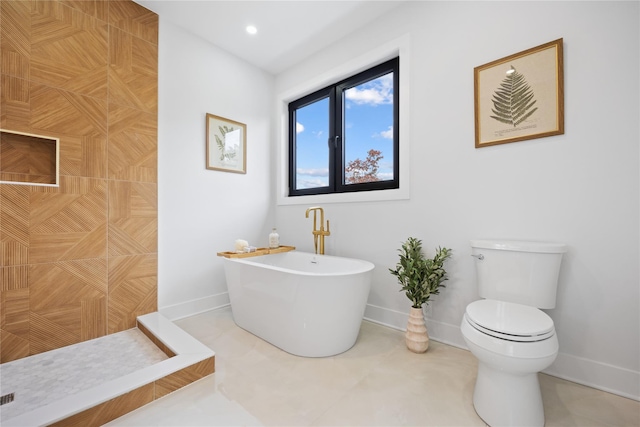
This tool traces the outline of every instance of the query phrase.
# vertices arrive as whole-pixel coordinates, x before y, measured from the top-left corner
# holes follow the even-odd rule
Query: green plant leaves
[[[411,237],[409,237],[399,250],[400,253],[398,262],[395,269],[389,269],[390,273],[398,279],[401,289],[412,303],[412,307],[419,308],[424,304],[428,302],[431,295],[439,293],[439,287],[444,287],[443,281],[447,280],[446,273],[443,267],[444,261],[451,256],[451,249],[443,248],[438,248],[435,256],[431,259],[425,257],[422,251],[422,244],[421,240]]]
[[[508,124],[516,127],[532,115],[538,108],[532,108],[536,102],[534,98],[534,94],[523,75],[518,72],[512,65],[511,69],[507,71],[507,75],[493,95],[492,100],[494,105],[492,118],[502,123]]]
[[[234,127],[224,126],[217,126],[222,136],[221,139],[219,135],[215,134],[216,144],[220,152],[220,161],[222,161],[226,158],[227,159],[231,159],[235,157],[236,153],[234,152],[226,152],[226,148],[224,140],[226,133],[230,132],[234,130]]]

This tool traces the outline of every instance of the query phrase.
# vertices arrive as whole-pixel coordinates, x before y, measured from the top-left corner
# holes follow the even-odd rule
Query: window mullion
[[[344,129],[343,98],[341,89],[339,86],[334,88],[333,101],[334,110],[332,115],[333,119],[334,151],[333,156],[334,162],[332,170],[335,183],[334,191],[342,191],[344,184]]]
[[[329,124],[328,122],[328,134],[326,143],[328,147],[328,184],[329,192],[331,193],[335,191],[335,184],[333,174],[334,155],[335,149],[334,149],[332,141],[334,133],[333,115],[334,107],[333,108],[334,100],[334,90],[330,88],[329,92],[328,115]]]
[[[340,192],[344,191],[344,142],[344,94],[342,85],[338,85],[335,89],[335,95],[336,99],[335,103],[334,118],[336,124],[335,129],[336,140],[335,159],[335,167],[334,172],[336,183],[336,191]]]

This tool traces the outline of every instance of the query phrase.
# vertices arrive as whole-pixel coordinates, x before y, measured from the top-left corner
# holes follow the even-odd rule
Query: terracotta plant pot
[[[417,353],[423,353],[427,351],[429,344],[429,339],[423,313],[422,308],[417,308],[411,307],[411,309],[406,330],[405,337],[407,348],[411,351]]]

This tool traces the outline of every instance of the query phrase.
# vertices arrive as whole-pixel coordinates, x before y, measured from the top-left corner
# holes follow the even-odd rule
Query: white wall
[[[158,303],[160,311],[171,318],[181,317],[228,303],[222,263],[215,253],[233,249],[235,240],[241,238],[256,246],[264,246],[274,221],[270,182],[271,128],[273,89],[273,77],[161,18],[159,48],[159,268]],[[236,174],[205,169],[205,116],[206,112],[247,124],[247,174]]]
[[[364,258],[377,264],[366,317],[403,329],[410,305],[387,269],[396,265],[398,247],[409,235],[421,238],[430,255],[438,245],[454,248],[454,258],[448,263],[449,283],[427,310],[431,338],[464,346],[459,327],[466,304],[478,298],[468,243],[471,238],[514,238],[565,242],[570,246],[561,271],[557,308],[548,312],[555,321],[561,347],[558,360],[547,372],[630,397],[640,398],[639,183],[639,2],[408,2],[391,14],[276,77],[276,97],[389,41],[409,33],[411,86],[410,114],[411,172],[410,200],[324,204],[326,216],[331,222],[332,235],[327,238],[327,253]],[[476,149],[474,145],[473,67],[560,38],[564,38],[565,135]],[[303,216],[307,205],[279,205],[275,211],[282,242],[313,251],[310,221]]]
[[[638,399],[640,395],[639,184],[639,6],[638,2],[408,2],[385,18],[274,78],[160,18],[159,74],[159,308],[173,319],[227,303],[223,268],[215,252],[230,249],[238,237],[262,246],[273,223],[278,226],[282,243],[313,251],[310,220],[303,218],[307,205],[276,206],[275,131],[281,118],[272,119],[276,97],[396,38],[410,35],[411,98],[410,103],[411,195],[410,200],[324,204],[333,234],[327,240],[327,253],[368,259],[377,265],[366,316],[402,329],[410,306],[387,269],[395,265],[398,247],[409,235],[421,238],[430,254],[437,245],[454,248],[454,258],[448,263],[449,283],[427,310],[431,338],[464,346],[458,327],[466,305],[477,298],[468,242],[473,238],[506,238],[563,241],[571,247],[562,266],[557,308],[549,311],[558,331],[562,351],[549,373]],[[565,48],[565,135],[478,149],[474,148],[473,101],[473,67],[561,37]],[[248,124],[248,173],[244,175],[205,170],[205,115],[209,112]]]

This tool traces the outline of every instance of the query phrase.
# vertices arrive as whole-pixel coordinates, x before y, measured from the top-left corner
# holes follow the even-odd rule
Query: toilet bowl
[[[461,325],[462,334],[469,349],[478,359],[478,371],[473,400],[476,411],[481,418],[492,427],[503,426],[544,426],[544,413],[537,373],[551,365],[557,356],[559,347],[552,320],[543,312],[535,308],[523,305],[493,300],[478,300],[468,306]]]
[[[559,346],[553,320],[539,308],[555,308],[556,289],[562,255],[566,250],[566,245],[554,243],[476,240],[471,242],[472,254],[475,258],[480,300],[470,303],[466,308],[461,324],[461,331],[468,348],[478,360],[478,370],[473,398],[475,410],[482,419],[492,427],[505,426],[544,426],[544,410],[537,373],[551,366],[558,354]]]

